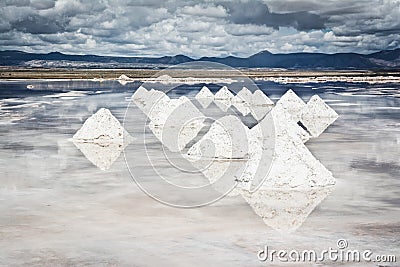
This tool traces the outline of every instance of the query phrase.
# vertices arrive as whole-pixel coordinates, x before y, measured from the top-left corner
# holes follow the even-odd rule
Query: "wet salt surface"
[[[341,117],[319,137],[305,144],[312,152],[333,174],[338,181],[332,192],[319,204],[295,233],[283,235],[277,232],[265,224],[241,197],[226,198],[212,205],[198,209],[178,209],[163,205],[146,196],[130,179],[123,157],[119,157],[109,170],[101,171],[85,158],[70,140],[88,117],[102,107],[109,109],[118,120],[122,122],[128,99],[139,84],[121,85],[117,82],[63,81],[49,82],[0,82],[0,194],[0,265],[93,265],[186,266],[190,265],[205,266],[225,265],[230,266],[266,266],[257,260],[257,251],[267,245],[272,249],[316,249],[320,251],[334,246],[339,238],[347,239],[350,249],[370,249],[377,254],[396,254],[399,261],[400,235],[400,95],[400,84],[379,85],[332,83],[305,85],[281,85],[262,81],[258,85],[274,102],[291,87],[305,102],[316,93],[337,111]],[[183,87],[168,94],[172,99],[184,95],[193,98],[203,85]],[[141,134],[142,124],[138,126],[131,135]],[[160,147],[155,144],[148,147],[155,152]],[[220,86],[209,86],[214,94]],[[26,89],[27,84],[34,84],[34,89]]]

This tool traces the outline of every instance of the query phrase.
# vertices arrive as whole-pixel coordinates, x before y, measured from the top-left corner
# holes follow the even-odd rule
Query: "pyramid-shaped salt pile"
[[[126,130],[122,127],[120,123],[111,113],[108,109],[102,108],[87,119],[81,128],[77,131],[73,137],[73,142],[87,158],[91,162],[102,170],[106,170],[110,168],[113,163],[119,156],[123,150],[132,140],[132,138]]]

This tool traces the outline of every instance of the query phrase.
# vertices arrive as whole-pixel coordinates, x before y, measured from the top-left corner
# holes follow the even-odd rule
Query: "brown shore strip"
[[[66,69],[56,68],[52,69],[36,68],[16,68],[0,67],[0,80],[9,79],[92,79],[96,78],[111,79],[116,79],[121,75],[126,75],[131,78],[150,78],[160,72],[160,70],[146,69]],[[243,75],[254,78],[273,77],[312,77],[329,76],[362,77],[389,76],[400,77],[400,71],[374,71],[352,70],[318,70],[314,71],[308,70],[284,70],[250,69],[240,69]],[[233,71],[209,70],[180,70],[175,72],[174,77],[208,77],[212,78],[237,77],[237,72]]]

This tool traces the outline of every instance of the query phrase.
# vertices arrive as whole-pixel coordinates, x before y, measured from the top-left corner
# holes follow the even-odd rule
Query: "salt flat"
[[[134,83],[124,86],[114,81],[97,82],[89,81],[17,81],[10,82],[2,81],[0,85],[0,250],[0,266],[32,265],[37,266],[161,266],[266,266],[257,260],[257,252],[267,244],[274,249],[324,249],[335,246],[339,238],[346,238],[351,249],[372,249],[376,254],[398,253],[400,245],[399,175],[400,171],[400,112],[399,84],[385,85],[385,95],[375,93],[381,85],[367,84],[332,83],[313,84],[314,89],[300,84],[285,85],[257,80],[258,86],[272,99],[277,99],[291,87],[306,102],[314,93],[339,105],[332,106],[341,117],[320,136],[307,142],[307,147],[335,176],[337,183],[333,191],[319,204],[294,233],[281,234],[265,223],[240,196],[225,198],[211,205],[195,209],[182,209],[166,206],[145,195],[130,178],[123,156],[119,157],[108,170],[102,171],[90,162],[72,142],[71,138],[89,116],[101,108],[108,108],[118,120],[122,121],[130,97],[139,84]],[[170,92],[169,97],[174,98],[184,95],[192,99],[202,86],[192,85]],[[134,137],[143,130],[139,125],[130,134]],[[33,84],[35,89],[26,89],[27,84]]]

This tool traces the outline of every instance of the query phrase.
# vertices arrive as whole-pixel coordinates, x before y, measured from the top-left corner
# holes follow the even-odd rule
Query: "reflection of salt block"
[[[98,143],[78,142],[74,139],[73,141],[76,147],[83,153],[86,158],[96,166],[102,170],[108,170],[112,165],[118,158],[126,145],[123,145],[123,143],[106,143],[104,144]]]
[[[110,168],[113,162],[117,159],[124,148],[126,146],[132,141],[132,138],[126,130],[122,127],[120,123],[111,113],[108,109],[101,108],[100,110],[87,119],[81,128],[76,133],[73,137],[74,144],[78,147],[88,160],[101,169],[106,170]]]
[[[313,137],[317,137],[330,125],[338,118],[338,114],[323,101],[318,95],[314,95],[308,102],[306,106],[303,110],[301,116],[301,120],[302,124],[306,127]]]
[[[201,104],[203,108],[207,108],[212,102],[214,98],[214,96],[212,92],[205,86],[203,86],[201,90],[199,92],[195,97],[197,101]]]
[[[251,194],[249,193],[244,193],[243,196],[257,215],[263,219],[264,223],[281,233],[289,233],[293,232],[300,227],[315,208],[319,204],[332,192],[332,187],[324,187],[324,188],[301,190],[290,190],[268,189],[263,190],[261,189]]]
[[[261,90],[257,90],[253,93],[252,97],[251,108],[251,113],[256,120],[260,120],[265,117],[266,114],[271,110],[274,105],[274,104],[271,99],[269,99]]]
[[[233,97],[232,101],[232,105],[236,107],[239,112],[244,116],[245,116],[251,112],[250,106],[252,102],[252,94],[250,90],[245,87],[244,87]]]
[[[234,97],[234,96],[226,86],[224,86],[215,94],[214,98],[214,102],[221,110],[226,111],[227,111],[232,104],[232,100]]]
[[[290,90],[288,90],[280,99],[276,104],[276,105],[279,109],[283,109],[287,112],[289,113],[293,120],[293,121],[297,123],[300,120],[302,112],[306,105],[302,99],[296,95],[294,91]]]

